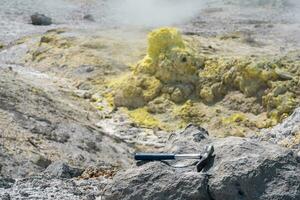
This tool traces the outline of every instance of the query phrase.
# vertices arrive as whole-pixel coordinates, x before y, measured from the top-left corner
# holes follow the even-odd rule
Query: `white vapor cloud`
[[[125,25],[131,25],[151,27],[169,25],[180,23],[190,20],[192,18],[200,11],[203,4],[203,0],[112,0],[108,2],[110,12],[111,10],[110,16],[113,21]]]

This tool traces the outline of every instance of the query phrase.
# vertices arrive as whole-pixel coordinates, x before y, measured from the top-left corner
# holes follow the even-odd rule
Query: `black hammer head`
[[[202,170],[207,164],[214,151],[214,147],[211,145],[206,147],[204,153],[200,156],[202,156],[200,160],[196,165],[197,171],[198,172],[202,171]]]

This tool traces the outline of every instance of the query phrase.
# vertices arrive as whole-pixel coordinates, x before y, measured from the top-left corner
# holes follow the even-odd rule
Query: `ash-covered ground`
[[[299,180],[299,149],[300,137],[299,116],[300,92],[300,4],[295,0],[253,0],[249,1],[231,0],[201,1],[139,0],[55,0],[51,1],[35,0],[0,0],[0,198],[5,199],[171,199],[219,199],[224,195],[229,199],[298,199],[300,195]],[[147,33],[162,27],[175,27],[188,45],[182,51],[193,59],[191,63],[201,64],[202,68],[197,69],[197,81],[190,81],[187,74],[180,74],[180,79],[162,78],[168,71],[157,73],[140,72],[144,57],[148,55],[151,42],[147,42]],[[217,158],[206,171],[198,174],[191,171],[165,170],[160,163],[155,167],[136,167],[132,156],[135,151],[166,151],[192,153],[203,144],[214,144],[217,148]],[[173,142],[172,133],[191,124],[204,127],[212,136],[198,144],[194,144],[196,135],[204,133],[188,128],[186,133]],[[169,57],[158,66],[173,66],[175,70],[174,76],[178,76],[176,70],[192,64],[177,64],[182,52],[166,51],[164,56]],[[38,12],[52,18],[52,24],[48,26],[36,26],[32,24],[30,16]],[[224,83],[224,73],[232,71],[232,84]],[[117,93],[126,91],[129,86],[135,91],[128,96]],[[182,186],[192,182],[197,189]],[[154,61],[149,67],[159,71]],[[259,185],[249,190],[251,183]],[[151,83],[147,80],[155,80],[155,88]],[[219,175],[210,179],[211,173]],[[229,160],[236,157],[232,165]],[[155,171],[160,175],[154,178]]]

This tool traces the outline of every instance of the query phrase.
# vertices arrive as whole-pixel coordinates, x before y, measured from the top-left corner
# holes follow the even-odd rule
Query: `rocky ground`
[[[52,2],[24,0],[0,0],[0,199],[195,199],[300,199],[300,164],[299,91],[300,29],[299,6],[296,1],[252,1],[250,6],[243,1],[222,1],[208,2],[199,10],[199,14],[190,20],[169,25],[177,27],[195,52],[192,56],[205,58],[218,66],[226,66],[219,60],[263,59],[271,63],[280,65],[281,72],[276,71],[276,77],[266,84],[258,84],[258,89],[269,95],[270,101],[264,104],[260,95],[248,95],[251,87],[239,86],[226,91],[223,97],[208,96],[200,89],[191,89],[196,95],[189,95],[179,100],[162,92],[150,101],[132,108],[128,102],[116,103],[115,92],[127,85],[126,77],[131,76],[131,71],[137,70],[136,63],[147,55],[147,35],[154,27],[118,23],[108,16],[111,5],[105,1],[56,0]],[[204,146],[212,143],[215,148],[214,156],[199,174],[194,167],[179,169],[157,162],[136,166],[132,153],[139,151],[191,153],[202,151]],[[53,24],[49,26],[35,26],[30,23],[30,16],[36,12],[52,17]],[[199,71],[206,79],[197,80],[207,87],[217,83],[219,71],[212,71],[214,76],[204,71]],[[150,76],[156,78],[176,92],[176,87],[159,76]],[[249,86],[262,79],[247,79]],[[140,87],[143,94],[147,94],[148,85]],[[210,69],[213,64],[206,64],[204,69]],[[122,87],[114,88],[121,79]],[[176,57],[169,61],[176,66]],[[185,83],[185,73],[179,81]],[[144,74],[135,73],[139,80]],[[274,71],[267,69],[268,74]],[[219,70],[229,69],[220,67]]]
[[[166,150],[178,152],[194,152],[202,148],[206,145],[213,144],[215,148],[215,155],[203,170],[199,173],[195,171],[195,166],[188,169],[175,169],[162,163],[151,162],[143,165],[137,168],[127,170],[116,175],[111,184],[107,186],[108,194],[108,199],[138,199],[142,196],[146,199],[295,199],[299,198],[299,161],[293,151],[274,145],[264,142],[255,142],[251,140],[235,137],[229,137],[220,140],[210,138],[202,128],[190,126],[184,130],[173,135],[166,146]]]

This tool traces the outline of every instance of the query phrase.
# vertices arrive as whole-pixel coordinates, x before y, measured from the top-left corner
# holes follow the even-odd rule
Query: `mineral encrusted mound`
[[[150,33],[148,37],[148,48],[147,55],[134,67],[132,76],[130,76],[121,83],[117,90],[115,97],[115,106],[124,106],[134,108],[142,106],[161,95],[163,90],[173,90],[166,87],[169,84],[189,85],[193,90],[193,84],[196,84],[197,78],[197,70],[203,67],[203,60],[197,56],[193,50],[187,46],[178,30],[173,28],[161,28],[163,29],[156,30]],[[179,86],[179,91],[175,91],[172,93],[179,93],[178,96],[183,100],[187,98],[191,93],[185,95]]]
[[[195,123],[212,130],[221,129],[225,132],[236,132],[231,135],[244,136],[246,132],[255,131],[259,129],[274,126],[290,115],[300,102],[299,93],[299,80],[300,74],[298,57],[300,52],[293,52],[279,58],[271,55],[226,57],[221,55],[210,55],[203,53],[197,45],[206,45],[202,44],[195,45],[197,39],[190,38],[182,36],[179,31],[173,28],[161,28],[150,33],[148,37],[148,49],[147,54],[142,60],[132,67],[132,73],[121,77],[116,81],[112,81],[112,92],[114,107],[125,107],[131,110],[143,108],[160,121],[172,124],[173,130],[189,123]],[[222,127],[228,127],[228,131],[224,131]],[[162,113],[170,113],[164,117]],[[134,121],[139,117],[133,116]],[[137,124],[143,120],[139,118]]]
[[[124,172],[120,172],[114,177],[112,185],[107,187],[107,199],[210,199],[295,199],[300,199],[300,163],[296,160],[295,152],[270,143],[262,142],[257,143],[250,139],[246,139],[235,137],[230,137],[223,139],[217,139],[209,137],[204,129],[194,126],[188,126],[186,129],[171,136],[169,144],[166,148],[166,151],[184,153],[195,153],[202,149],[204,145],[212,144],[215,148],[214,156],[203,170],[198,174],[194,168],[173,168],[160,162],[153,162],[147,163],[141,166],[136,166]]]

